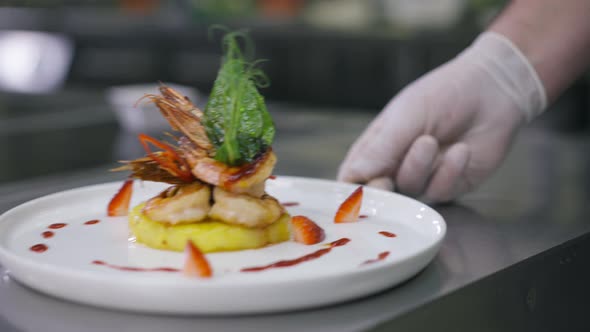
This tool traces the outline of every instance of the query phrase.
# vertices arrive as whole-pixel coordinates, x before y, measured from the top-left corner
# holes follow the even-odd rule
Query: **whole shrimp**
[[[277,158],[270,148],[262,154],[251,163],[240,166],[229,166],[214,159],[215,151],[202,123],[203,112],[192,103],[189,99],[173,89],[163,84],[159,87],[160,95],[150,94],[144,96],[140,101],[147,98],[156,105],[173,130],[182,133],[180,137],[171,136],[175,141],[174,145],[160,141],[148,135],[140,134],[139,140],[148,154],[144,157],[129,161],[122,161],[125,165],[114,170],[130,170],[132,178],[175,184],[191,183],[195,181],[201,181],[216,186],[233,193],[246,193],[256,197],[261,197],[264,193],[264,182],[272,173]],[[153,152],[150,145],[161,150]]]

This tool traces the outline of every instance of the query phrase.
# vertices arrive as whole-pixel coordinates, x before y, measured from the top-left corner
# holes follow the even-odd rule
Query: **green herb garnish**
[[[275,129],[271,118],[268,112],[263,98],[257,90],[257,86],[263,86],[266,82],[266,78],[261,70],[255,66],[260,62],[256,61],[250,62],[246,60],[239,43],[240,37],[246,42],[250,41],[243,32],[228,32],[223,38],[224,54],[222,64],[215,81],[207,104],[205,108],[203,121],[208,137],[215,148],[215,159],[228,165],[235,166],[251,162],[271,145],[274,137]]]

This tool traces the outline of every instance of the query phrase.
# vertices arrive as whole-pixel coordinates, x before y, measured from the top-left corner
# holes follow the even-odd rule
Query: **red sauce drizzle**
[[[397,236],[396,234],[389,232],[385,231],[381,231],[378,233],[386,237],[393,238]]]
[[[50,225],[49,224],[48,228],[53,229],[59,229],[64,227],[68,225],[65,223],[55,223]]]
[[[92,220],[90,220],[85,222],[84,225],[92,225],[96,224],[100,222],[100,220],[96,219]]]
[[[30,247],[30,250],[37,253],[41,253],[46,251],[47,249],[48,251],[48,246],[44,244],[37,244]]]
[[[145,268],[137,267],[124,266],[112,265],[100,260],[94,260],[91,264],[104,266],[106,267],[117,270],[131,272],[180,272],[180,269],[168,267]]]
[[[50,231],[46,231],[42,233],[42,237],[45,238],[50,238],[54,236],[54,232]]]
[[[351,240],[347,238],[341,238],[341,239],[334,241],[330,243],[328,248],[324,248],[298,258],[294,259],[287,260],[283,260],[263,266],[243,268],[240,272],[257,272],[274,268],[290,267],[298,264],[319,258],[327,254],[335,247],[346,245]]]
[[[285,202],[280,204],[283,205],[281,206],[288,207],[297,206],[301,204],[298,202]]]
[[[390,253],[389,251],[384,251],[386,252],[381,252],[376,259],[367,260],[360,265],[365,265],[375,263],[384,260],[388,257]]]
[[[368,215],[359,215],[359,219],[365,219],[369,217]]]

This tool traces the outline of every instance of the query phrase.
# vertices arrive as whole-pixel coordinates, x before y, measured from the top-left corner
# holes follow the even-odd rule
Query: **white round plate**
[[[306,215],[324,229],[327,238],[320,244],[308,246],[291,241],[254,250],[206,254],[215,274],[211,279],[189,278],[180,273],[152,270],[159,267],[182,268],[184,253],[150,249],[132,240],[125,217],[107,217],[105,208],[122,183],[109,183],[60,192],[25,203],[0,216],[0,261],[18,281],[42,292],[62,298],[98,306],[136,311],[182,314],[239,314],[284,311],[321,306],[364,296],[389,288],[413,276],[426,266],[437,253],[446,231],[445,221],[438,213],[418,201],[390,192],[365,187],[361,213],[365,217],[355,223],[333,224],[333,217],[339,205],[358,186],[323,180],[281,176],[267,182],[267,191],[284,203],[291,215]],[[351,239],[346,245],[334,248],[322,257],[289,267],[271,269],[258,272],[240,272],[242,268],[265,265],[282,260],[294,259],[327,248],[326,244],[342,238]],[[165,184],[137,181],[134,185],[133,205],[152,197],[164,188]],[[48,249],[43,252],[34,252],[31,247],[44,243]],[[365,264],[385,252],[390,253],[385,259]],[[115,266],[144,269],[140,271],[111,268]],[[48,227],[56,223],[66,224],[63,228],[53,229]],[[43,232],[52,231],[54,236],[44,239]],[[383,236],[380,232],[394,233],[395,237]],[[98,260],[111,265],[93,264]],[[100,220],[94,224],[85,224],[90,220]]]

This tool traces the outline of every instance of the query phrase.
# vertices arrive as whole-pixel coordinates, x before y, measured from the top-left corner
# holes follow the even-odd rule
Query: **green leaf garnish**
[[[207,104],[204,111],[203,123],[209,138],[215,148],[215,159],[232,167],[251,162],[271,145],[274,137],[275,130],[273,122],[266,108],[263,96],[258,92],[257,87],[265,84],[266,78],[261,70],[256,67],[259,62],[247,62],[239,44],[240,37],[247,43],[249,42],[248,36],[241,32],[228,32],[223,38],[224,54],[222,64],[215,81]]]

